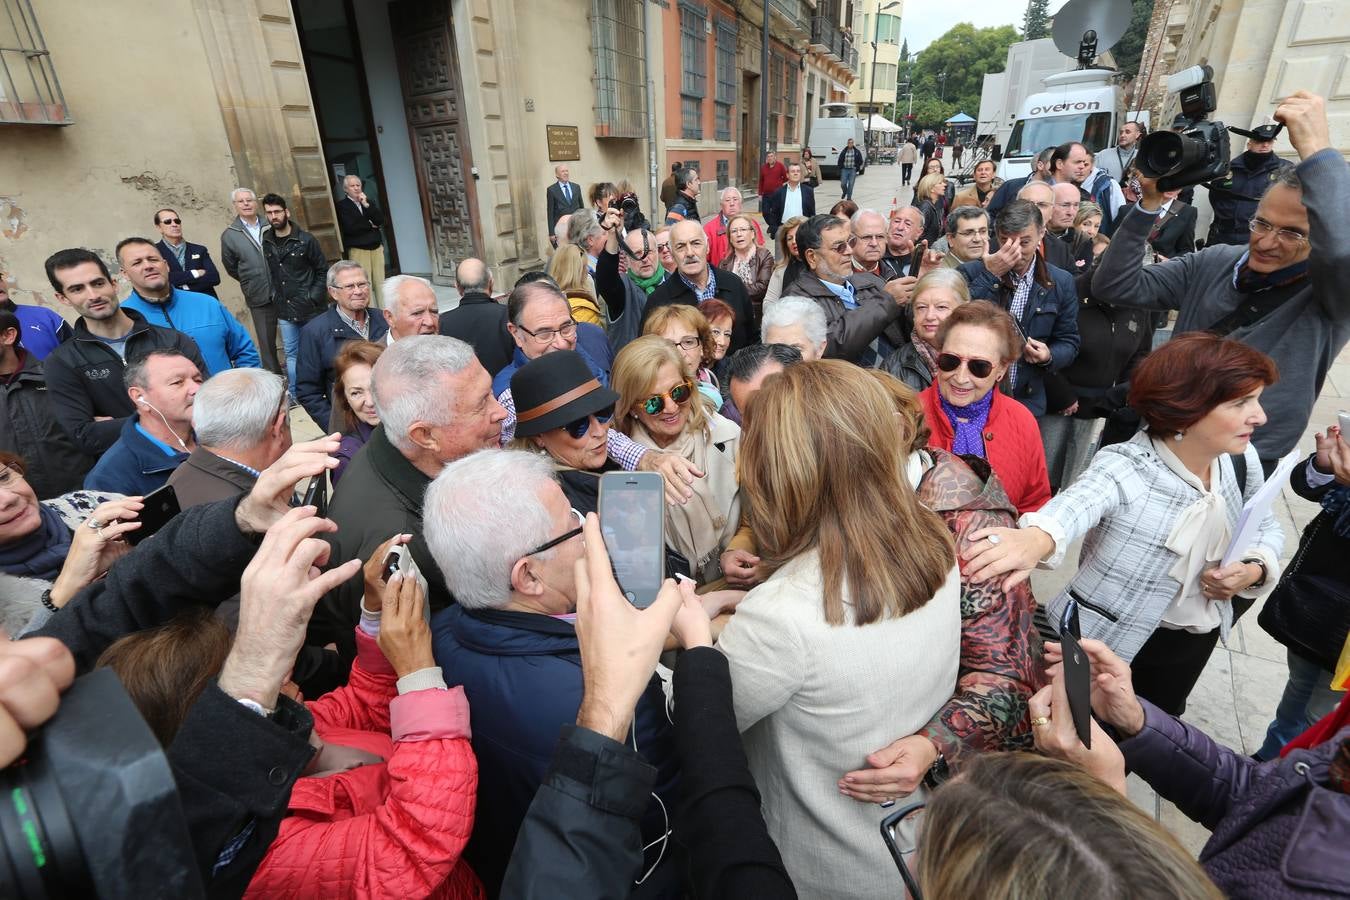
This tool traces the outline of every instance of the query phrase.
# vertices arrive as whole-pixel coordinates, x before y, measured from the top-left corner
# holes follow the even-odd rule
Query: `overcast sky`
[[[970,22],[977,27],[987,27],[1008,24],[1021,28],[1026,5],[1018,0],[957,0],[947,3],[930,0],[905,0],[902,23],[902,39],[907,39],[910,52],[918,52],[959,22]],[[1049,0],[1049,12],[1053,15],[1068,0]]]

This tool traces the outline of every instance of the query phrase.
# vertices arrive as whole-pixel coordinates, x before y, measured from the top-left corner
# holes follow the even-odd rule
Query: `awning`
[[[869,115],[865,122],[865,126],[868,130],[885,133],[900,132],[901,128],[879,114],[874,113]]]
[[[952,125],[975,124],[976,120],[967,114],[959,113],[946,120],[945,124]]]

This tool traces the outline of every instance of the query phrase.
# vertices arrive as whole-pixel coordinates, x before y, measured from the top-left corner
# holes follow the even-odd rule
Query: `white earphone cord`
[[[165,416],[151,403],[142,396],[138,401],[153,410],[159,417],[164,424],[166,428],[173,436],[183,450],[187,452],[188,448],[185,442],[169,424]]]

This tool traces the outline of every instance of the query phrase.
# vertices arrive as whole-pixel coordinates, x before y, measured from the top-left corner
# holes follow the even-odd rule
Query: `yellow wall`
[[[185,238],[207,246],[219,264],[219,235],[230,220],[229,193],[234,186],[232,160],[210,72],[202,57],[200,33],[189,0],[147,0],[114,13],[99,3],[37,4],[35,9],[75,124],[65,127],[0,124],[0,271],[6,274],[16,303],[43,303],[70,317],[73,312],[54,298],[43,269],[44,258],[63,247],[84,246],[100,254],[116,273],[113,248],[120,239],[134,234],[159,239],[151,220],[156,209],[171,205],[183,216]],[[244,308],[235,283],[222,273],[221,298],[237,312]]]

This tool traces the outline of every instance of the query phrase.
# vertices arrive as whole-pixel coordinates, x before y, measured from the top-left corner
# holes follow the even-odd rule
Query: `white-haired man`
[[[385,300],[384,317],[389,327],[385,343],[390,344],[401,338],[438,333],[439,319],[437,298],[430,282],[422,278],[409,275],[395,275],[384,282],[381,292]]]
[[[433,651],[447,683],[462,685],[470,705],[473,747],[478,763],[478,803],[466,856],[491,896],[496,894],[529,804],[548,771],[561,726],[576,722],[583,686],[576,629],[566,618],[577,608],[576,562],[583,557],[581,522],[558,483],[549,459],[526,451],[478,452],[446,466],[426,491],[422,524],[426,542],[457,602],[433,616]],[[659,771],[655,789],[668,809],[677,768],[673,735],[659,680],[653,677],[638,702],[631,733],[645,760]],[[656,800],[650,800],[642,844],[661,840],[666,827]],[[656,866],[647,883],[662,894],[679,878],[678,868],[668,861]],[[652,848],[647,866],[661,856]]]
[[[374,306],[383,307],[382,285],[384,281],[384,252],[381,229],[384,224],[384,215],[378,206],[367,196],[363,180],[359,175],[349,174],[343,178],[344,195],[336,204],[338,223],[348,258],[360,264],[371,277]]]
[[[283,374],[277,351],[278,311],[269,264],[264,249],[264,234],[271,228],[259,214],[257,197],[250,188],[238,187],[231,194],[231,204],[237,216],[221,234],[221,263],[227,274],[238,282],[252,318],[258,352],[263,366],[274,373]]]
[[[262,471],[278,460],[292,444],[285,383],[281,376],[256,368],[240,368],[221,372],[207,380],[196,393],[192,407],[192,427],[197,443],[189,456],[170,476],[167,483],[174,487],[180,509],[220,500],[250,491]]]
[[[366,559],[383,543],[396,534],[412,533],[411,554],[430,584],[428,602],[436,610],[451,602],[440,572],[427,553],[422,536],[423,497],[428,486],[447,463],[480,449],[498,447],[506,412],[491,392],[492,382],[469,344],[454,338],[430,335],[407,337],[389,346],[372,369],[372,392],[381,424],[348,466],[327,512],[339,529],[326,537],[333,546],[331,560]],[[322,646],[334,641],[346,667],[356,655],[353,631],[359,618],[364,585],[359,575],[328,594],[316,608],[311,622],[309,643]]]
[[[814,300],[799,296],[787,296],[765,306],[761,323],[761,339],[764,344],[782,344],[796,348],[801,353],[803,361],[814,361],[823,357],[828,337],[828,323],[824,312]]]

